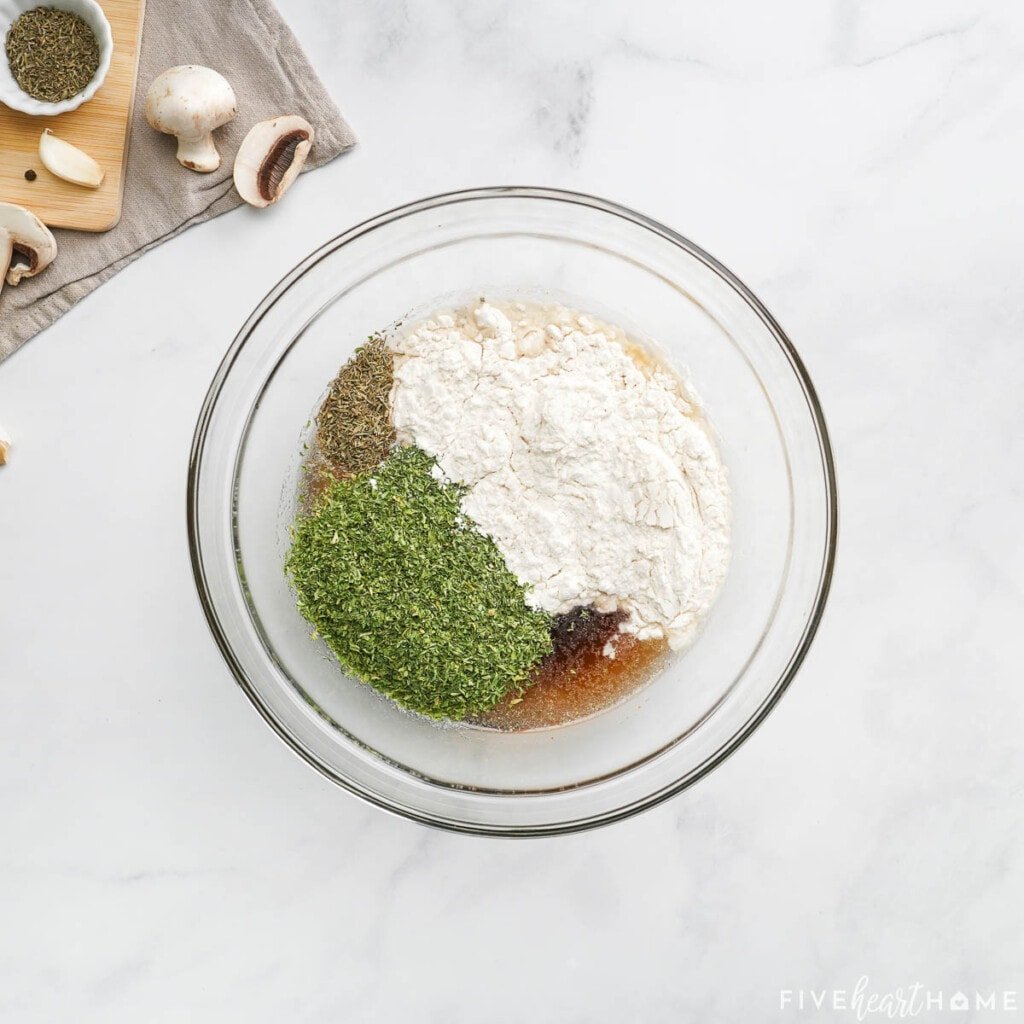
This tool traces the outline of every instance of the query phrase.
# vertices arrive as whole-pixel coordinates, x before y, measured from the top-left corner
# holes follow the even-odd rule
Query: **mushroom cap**
[[[235,94],[228,80],[215,70],[197,65],[181,65],[166,70],[155,79],[148,90],[145,109],[148,122],[156,130],[182,138],[191,139],[203,137],[235,117],[237,106]]]
[[[13,263],[0,267],[0,274],[6,273],[6,282],[15,286],[24,278],[32,277],[47,267],[57,255],[56,242],[51,232],[35,214],[25,208],[15,204],[0,202],[0,250],[5,261],[16,253],[28,260],[27,264]]]

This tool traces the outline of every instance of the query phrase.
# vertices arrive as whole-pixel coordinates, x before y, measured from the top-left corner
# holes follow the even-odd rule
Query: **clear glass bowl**
[[[387,212],[340,235],[309,256],[268,295],[241,329],[214,378],[197,424],[189,471],[188,516],[191,557],[199,594],[216,641],[240,685],[262,715],[294,750],[332,780],[373,803],[421,822],[464,832],[505,835],[558,834],[608,823],[649,807],[693,784],[730,754],[764,719],[793,678],[814,636],[829,589],[836,544],[836,487],[830,443],[814,389],[794,348],[763,305],[727,269],[686,239],[649,218],[602,199],[544,188],[490,188],[433,197]],[[648,685],[613,708],[560,728],[511,733],[429,721],[400,709],[344,673],[298,612],[283,568],[297,496],[303,445],[329,382],[362,338],[400,319],[480,296],[559,299],[655,340],[672,363],[688,372],[710,413],[733,489],[733,557],[728,578],[699,640]]]

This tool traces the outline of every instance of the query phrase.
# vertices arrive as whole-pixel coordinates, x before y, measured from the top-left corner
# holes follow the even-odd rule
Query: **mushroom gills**
[[[26,245],[12,242],[5,278],[8,283],[15,287],[24,278],[33,276],[38,272],[39,260],[39,254],[37,250]],[[21,261],[16,263],[16,257],[21,257]]]
[[[258,187],[262,197],[271,200],[277,196],[284,178],[295,162],[297,149],[300,144],[306,143],[308,152],[308,136],[298,130],[279,140],[262,165],[258,177]]]
[[[308,122],[296,115],[287,115],[261,122],[253,126],[242,143],[234,163],[234,181],[240,196],[249,204],[258,207],[265,207],[279,201],[301,170],[313,144],[315,131]]]

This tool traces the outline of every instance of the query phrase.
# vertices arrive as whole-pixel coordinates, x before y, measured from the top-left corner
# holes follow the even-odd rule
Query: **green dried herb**
[[[373,335],[360,347],[334,380],[317,416],[317,441],[320,452],[338,476],[350,477],[374,468],[385,458],[395,442],[395,432],[391,422],[389,397],[393,382],[393,358],[381,336]]]
[[[24,12],[12,24],[6,38],[6,53],[12,76],[23,91],[37,99],[47,102],[59,102],[70,98],[85,89],[97,71],[100,61],[99,44],[91,28],[82,18],[71,12],[42,6]]]
[[[526,606],[523,588],[507,567],[492,540],[475,530],[459,511],[464,488],[440,483],[430,474],[435,462],[417,447],[401,447],[373,472],[329,485],[311,515],[298,518],[286,567],[298,594],[298,606],[347,670],[408,708],[434,718],[460,719],[492,709],[506,694],[521,692],[528,683],[531,668],[552,650],[549,617]]]

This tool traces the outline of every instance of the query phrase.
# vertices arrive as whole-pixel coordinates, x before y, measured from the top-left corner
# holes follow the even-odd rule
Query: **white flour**
[[[629,343],[621,330],[563,308],[482,305],[429,319],[392,343],[396,353],[393,415],[400,442],[415,444],[436,458],[445,476],[470,486],[462,511],[494,540],[510,569],[526,587],[529,604],[555,614],[590,604],[605,612],[621,608],[630,616],[622,628],[643,638],[666,636],[674,649],[691,642],[725,575],[729,551],[729,493],[725,471],[700,413],[699,398],[676,377],[653,365],[643,370],[623,346]]]

